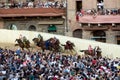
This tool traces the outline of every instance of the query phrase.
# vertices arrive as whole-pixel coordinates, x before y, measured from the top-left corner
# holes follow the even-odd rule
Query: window
[[[93,37],[90,39],[93,40],[101,42],[106,42],[106,33],[105,32],[101,30],[99,30],[91,32],[93,33]]]
[[[10,24],[9,29],[12,30],[17,30],[17,26],[14,24]]]
[[[102,0],[97,0],[97,5],[98,11],[101,10],[105,9],[104,8],[104,1]]]
[[[77,29],[73,31],[73,37],[80,38],[82,38],[82,30],[81,29]]]
[[[76,11],[80,11],[82,8],[82,1],[76,1]]]
[[[116,38],[117,40],[117,44],[120,45],[120,35],[117,35]]]
[[[51,24],[51,25],[48,26],[48,32],[56,32],[57,31],[56,26]]]
[[[28,30],[31,31],[36,31],[36,27],[34,25],[30,25]]]

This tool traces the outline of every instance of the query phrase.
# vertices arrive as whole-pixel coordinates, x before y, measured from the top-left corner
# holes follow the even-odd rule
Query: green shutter
[[[57,30],[55,25],[51,25],[48,27],[48,31],[51,32],[56,32],[56,30]]]

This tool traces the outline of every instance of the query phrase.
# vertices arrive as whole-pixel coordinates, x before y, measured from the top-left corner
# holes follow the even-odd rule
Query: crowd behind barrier
[[[54,53],[46,51],[44,52],[34,51],[28,52],[24,50],[23,52],[21,49],[13,50],[0,48],[0,76],[1,80],[120,80],[120,58],[112,59],[104,57],[98,58],[87,56],[82,56],[82,57],[76,54],[77,55],[64,55],[61,53]]]
[[[0,4],[0,8],[2,8],[3,10],[3,8],[7,9],[16,8],[61,8],[61,9],[66,7],[66,2],[52,1],[36,1],[32,2],[32,1],[25,2],[19,1],[21,2],[17,2],[13,1],[15,2],[7,3],[1,2]]]

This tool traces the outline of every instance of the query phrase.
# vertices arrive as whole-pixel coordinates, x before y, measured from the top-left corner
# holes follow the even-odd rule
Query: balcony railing
[[[99,24],[110,23],[108,24],[112,23],[116,23],[114,24],[119,23],[120,23],[120,15],[96,15],[98,16],[85,15],[86,16],[79,17],[79,22],[82,23],[86,23],[95,24]]]

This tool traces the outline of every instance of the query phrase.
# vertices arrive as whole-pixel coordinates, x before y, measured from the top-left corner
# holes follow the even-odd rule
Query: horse
[[[59,39],[54,38],[50,38],[49,40],[50,44],[49,46],[50,46],[53,52],[60,52],[62,48],[61,48]]]
[[[80,52],[84,52],[85,55],[94,56],[98,57],[96,58],[102,57],[101,52],[102,54],[101,48],[97,47],[98,48],[95,48],[92,50],[91,51],[87,50],[80,50]]]
[[[74,43],[70,42],[71,41],[66,41],[66,44],[64,45],[62,43],[62,47],[63,45],[64,47],[64,51],[68,51],[72,52],[75,51],[74,48],[75,47]]]
[[[37,46],[41,48],[43,52],[44,52],[46,48],[45,44],[45,40],[44,42],[42,37],[41,39],[38,38],[33,38],[32,40],[35,44]]]
[[[84,52],[85,55],[95,56],[94,50],[88,51],[90,50],[80,50],[80,52]]]
[[[20,39],[16,39],[15,42],[17,41],[17,45],[16,43],[15,46],[18,46],[22,48],[23,51],[25,47],[28,51],[30,51],[29,47],[30,49],[30,44],[29,40],[28,40],[24,42]]]
[[[60,47],[59,43],[60,45],[60,43],[58,39],[51,38],[45,41],[42,40],[44,39],[34,38],[33,41],[36,45],[36,46],[41,47],[42,51],[47,50],[49,50],[55,52],[60,52],[61,47]]]

